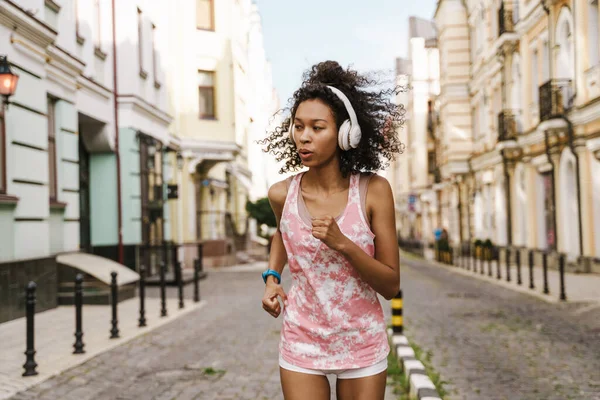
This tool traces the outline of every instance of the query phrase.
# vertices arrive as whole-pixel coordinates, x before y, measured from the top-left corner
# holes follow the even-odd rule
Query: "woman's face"
[[[301,103],[296,110],[294,124],[294,139],[298,152],[303,164],[308,167],[312,167],[322,165],[326,163],[336,156],[338,151],[338,131],[332,111],[321,99],[311,99]]]

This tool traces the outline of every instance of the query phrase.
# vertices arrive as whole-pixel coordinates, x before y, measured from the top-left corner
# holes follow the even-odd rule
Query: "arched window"
[[[559,15],[556,31],[556,40],[558,51],[556,56],[557,78],[573,79],[575,70],[574,65],[574,57],[572,19],[571,13],[567,7],[563,7]]]
[[[600,35],[599,18],[599,13],[598,0],[588,0],[589,7],[588,14],[588,47],[590,67],[594,67],[600,63],[600,50],[598,36]]]

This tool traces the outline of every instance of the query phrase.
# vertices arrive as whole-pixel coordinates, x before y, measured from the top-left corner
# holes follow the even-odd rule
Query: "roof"
[[[396,58],[396,75],[411,75],[412,73],[412,64],[411,60],[404,58],[400,57]]]
[[[413,16],[409,17],[409,38],[418,38],[431,39],[437,37],[437,30],[434,22],[429,20]]]

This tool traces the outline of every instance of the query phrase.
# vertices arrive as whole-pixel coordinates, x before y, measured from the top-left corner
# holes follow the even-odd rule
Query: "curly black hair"
[[[320,99],[331,108],[338,129],[349,116],[342,101],[325,86],[329,85],[339,89],[347,96],[355,111],[362,132],[362,136],[358,147],[341,152],[340,167],[343,176],[358,172],[376,171],[387,168],[396,155],[402,153],[404,148],[397,135],[397,130],[404,125],[405,109],[403,105],[396,105],[391,100],[392,96],[406,90],[406,87],[380,88],[374,91],[365,89],[381,86],[381,82],[373,76],[362,74],[349,68],[345,70],[336,61],[326,61],[317,64],[303,74],[303,83],[288,102],[292,106],[279,111],[278,113],[290,111],[290,116],[258,143],[267,146],[262,150],[275,155],[277,161],[286,160],[285,164],[279,172],[284,173],[298,170],[303,166],[295,145],[289,136],[289,128],[298,107],[305,100]]]

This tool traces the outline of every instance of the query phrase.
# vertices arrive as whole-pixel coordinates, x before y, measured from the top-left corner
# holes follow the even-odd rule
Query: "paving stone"
[[[428,262],[408,256],[401,259],[401,279],[404,298],[405,335],[420,346],[425,354],[431,350],[431,362],[443,380],[451,382],[444,387],[449,391],[448,400],[514,399],[525,400],[559,400],[571,399],[600,400],[600,388],[592,383],[597,382],[600,369],[600,304],[588,303],[551,303],[490,283],[450,271],[450,267],[435,266]],[[577,287],[569,287],[568,291],[576,291]]]

